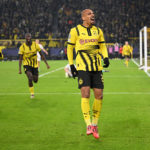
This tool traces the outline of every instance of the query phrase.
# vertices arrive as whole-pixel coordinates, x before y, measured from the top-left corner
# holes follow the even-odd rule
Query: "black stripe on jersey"
[[[88,65],[82,53],[80,51],[79,53],[86,67],[86,71],[89,71]]]
[[[103,42],[97,42],[100,43],[105,43],[105,41],[101,41]]]
[[[103,57],[101,53],[99,52],[98,54],[102,57]]]
[[[100,67],[100,59],[98,59],[98,63]]]
[[[27,60],[28,65],[30,65],[30,61],[28,57],[26,60]]]
[[[87,28],[88,36],[91,36],[92,35],[91,32],[90,28]]]
[[[79,32],[78,27],[76,27],[76,29],[78,36],[80,35]]]
[[[99,35],[99,28],[97,26],[98,33]]]
[[[94,55],[95,61],[96,71],[98,71],[97,61],[97,57],[95,56]]]
[[[90,61],[91,67],[91,71],[94,71],[93,61],[91,57],[88,53],[86,53]]]
[[[35,59],[33,59],[33,68],[35,64]]]
[[[72,45],[76,45],[73,43],[67,42],[67,44]]]
[[[37,66],[37,60],[36,58],[35,63]]]
[[[34,67],[33,64],[34,63],[32,59],[31,62],[32,67]]]

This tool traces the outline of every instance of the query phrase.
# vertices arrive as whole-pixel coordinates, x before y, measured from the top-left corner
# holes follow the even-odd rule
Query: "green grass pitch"
[[[86,130],[86,127],[82,116],[80,102],[80,92],[77,84],[77,80],[65,78],[64,69],[56,70],[66,65],[68,61],[62,60],[57,61],[48,61],[51,67],[48,71],[45,65],[42,61],[40,71],[40,76],[49,71],[49,74],[40,77],[38,84],[34,84],[35,90],[35,99],[30,99],[29,91],[27,83],[27,79],[24,73],[21,75],[18,74],[18,61],[0,62],[0,150],[149,150],[150,144],[150,79],[143,71],[139,70],[131,60],[127,69],[124,65],[123,60],[111,60],[109,70],[111,72],[104,72],[104,81],[105,85],[103,105],[101,115],[99,122],[99,131],[101,138],[99,139],[94,139],[92,135],[88,136],[85,134]],[[94,95],[93,97],[93,92],[91,89],[91,97],[90,101],[92,105]]]

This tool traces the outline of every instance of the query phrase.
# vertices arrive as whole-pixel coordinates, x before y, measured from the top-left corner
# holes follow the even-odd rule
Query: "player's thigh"
[[[81,89],[82,87],[89,86],[91,87],[91,80],[90,73],[87,71],[78,71],[78,88]]]
[[[33,80],[34,82],[38,82],[38,68],[32,68]]]
[[[94,71],[96,72],[91,72],[92,76],[91,81],[91,88],[103,89],[104,87],[104,82],[103,75],[102,71]]]
[[[24,66],[24,70],[26,75],[29,80],[32,80],[33,78],[32,71],[32,67],[28,66]]]

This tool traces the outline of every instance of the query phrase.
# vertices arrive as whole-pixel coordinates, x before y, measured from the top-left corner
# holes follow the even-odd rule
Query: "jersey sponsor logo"
[[[92,42],[98,42],[98,39],[80,39],[79,42],[81,45]]]

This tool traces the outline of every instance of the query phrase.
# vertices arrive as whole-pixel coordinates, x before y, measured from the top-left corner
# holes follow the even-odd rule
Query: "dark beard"
[[[31,41],[26,41],[26,45],[31,46],[32,45],[32,41],[30,40]]]

